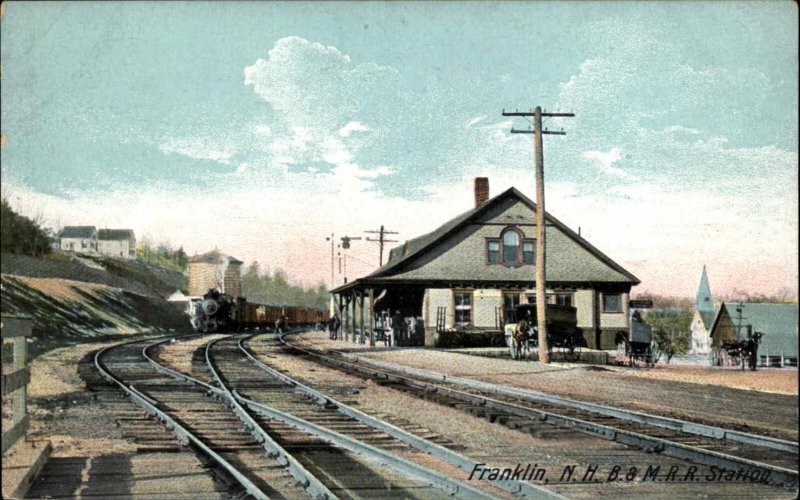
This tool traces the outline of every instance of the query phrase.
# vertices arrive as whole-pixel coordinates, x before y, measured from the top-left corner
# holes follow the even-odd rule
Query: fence
[[[30,374],[27,364],[27,340],[31,335],[31,320],[27,318],[4,316],[0,318],[0,328],[2,339],[2,388],[4,425],[7,409],[11,414],[11,424],[7,431],[3,425],[4,430],[2,434],[2,450],[3,454],[26,434],[30,424],[27,408],[27,385],[30,379]],[[6,397],[10,395],[10,410],[6,406]],[[9,343],[13,346],[10,352],[6,349]]]

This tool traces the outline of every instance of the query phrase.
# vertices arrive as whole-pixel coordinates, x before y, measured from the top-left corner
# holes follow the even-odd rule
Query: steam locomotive
[[[283,318],[286,326],[300,326],[323,325],[329,320],[329,312],[300,306],[276,306],[249,302],[243,297],[234,297],[211,289],[201,298],[189,302],[187,310],[193,329],[197,332],[210,333],[228,331],[241,331],[251,329],[263,329],[274,326],[279,318]]]

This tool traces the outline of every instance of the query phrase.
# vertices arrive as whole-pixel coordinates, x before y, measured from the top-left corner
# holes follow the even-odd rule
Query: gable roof
[[[97,233],[95,226],[65,226],[59,234],[59,238],[91,238]]]
[[[99,229],[98,232],[98,240],[130,240],[135,238],[133,230],[127,229]]]
[[[515,198],[521,201],[534,211],[536,210],[536,204],[515,188],[512,187],[482,204],[467,211],[446,222],[435,230],[408,241],[390,251],[390,259],[386,264],[367,276],[365,278],[373,278],[386,277],[400,270],[405,263],[409,262],[480,216],[504,200]],[[641,281],[564,224],[547,212],[545,212],[545,220],[557,228],[595,257],[614,270],[621,274],[632,284],[639,284]]]

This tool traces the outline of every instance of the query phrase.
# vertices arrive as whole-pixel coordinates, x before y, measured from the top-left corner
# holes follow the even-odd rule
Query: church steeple
[[[706,266],[704,264],[696,299],[696,310],[701,312],[706,311],[714,312],[715,310],[713,298],[711,293],[706,270]]]

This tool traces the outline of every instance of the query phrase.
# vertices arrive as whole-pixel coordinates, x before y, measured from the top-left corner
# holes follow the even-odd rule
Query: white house
[[[66,226],[59,234],[58,238],[59,242],[59,246],[60,250],[87,253],[97,253],[98,249],[98,232],[94,226]]]
[[[136,242],[134,232],[129,229],[100,229],[97,233],[97,246],[99,254],[122,258],[135,258]]]

